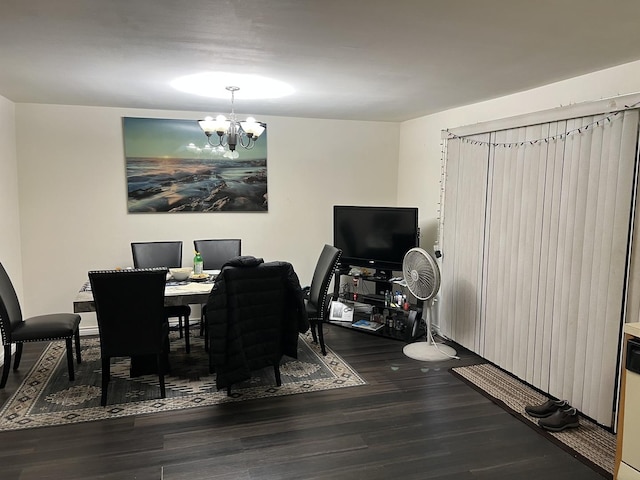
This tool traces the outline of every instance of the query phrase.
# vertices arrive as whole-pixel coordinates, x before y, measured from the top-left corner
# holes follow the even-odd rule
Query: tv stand
[[[333,299],[345,304],[353,309],[353,319],[348,322],[329,319],[329,323],[345,328],[349,328],[363,332],[395,339],[410,343],[425,335],[425,328],[421,320],[422,314],[422,302],[412,304],[406,309],[385,300],[384,291],[405,290],[391,282],[392,277],[392,271],[379,272],[369,275],[355,275],[349,266],[338,266],[335,273]],[[368,285],[374,285],[372,292],[369,288],[349,288],[341,289],[341,277],[349,277],[349,286],[354,278],[359,282],[369,282]],[[414,322],[418,322],[418,328],[415,336],[411,336]]]

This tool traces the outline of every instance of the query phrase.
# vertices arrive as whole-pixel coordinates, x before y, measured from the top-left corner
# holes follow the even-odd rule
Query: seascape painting
[[[129,213],[157,212],[222,212],[227,211],[264,212],[268,211],[267,182],[267,130],[259,136],[254,148],[247,150],[239,145],[236,150],[240,156],[234,160],[223,155],[229,151],[226,147],[211,147],[196,120],[183,120],[123,117],[123,126]]]

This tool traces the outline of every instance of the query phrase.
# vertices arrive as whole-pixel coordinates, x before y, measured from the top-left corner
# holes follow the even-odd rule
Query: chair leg
[[[201,314],[200,335],[204,337],[204,346],[205,352],[209,352],[209,344],[208,329],[206,315],[206,303],[201,308]]]
[[[18,370],[21,359],[23,347],[23,343],[17,343],[16,346],[16,351],[14,359],[14,363],[13,370],[16,371]]]
[[[200,336],[203,336],[205,333],[205,324],[206,318],[205,320],[206,310],[206,304],[205,304],[201,306],[201,311],[200,330]]]
[[[157,356],[159,382],[161,398],[166,398],[165,375],[164,376],[163,361],[163,355],[162,353]]]
[[[183,338],[183,330],[182,317],[180,316],[178,316],[178,324],[179,338]],[[169,323],[170,318],[169,316],[165,316],[167,323]]]
[[[79,329],[77,329],[74,336],[75,338],[76,359],[76,360],[79,365],[82,362],[81,355],[80,336]]]
[[[185,315],[184,327],[185,337],[184,335],[185,341],[185,349],[187,354],[191,353],[190,352],[190,343],[189,322],[189,317]]]
[[[16,355],[13,359],[13,370],[17,370],[20,365],[20,360],[22,360],[22,343],[16,343]]]
[[[318,343],[318,340],[316,330],[316,321],[310,319],[310,324],[311,334],[312,332],[313,343]]]
[[[279,363],[274,365],[274,371],[275,375],[276,383],[277,386],[281,386],[282,382],[281,381],[281,376],[279,368]]]
[[[0,389],[5,387],[10,369],[11,359],[12,354],[11,352],[12,346],[12,344],[4,345],[4,365],[3,369],[2,378],[0,381]]]
[[[319,342],[321,347],[321,351],[324,357],[325,355],[326,357],[326,349],[324,339],[323,328],[323,324],[322,322],[318,322],[317,329],[318,327],[318,332]]]
[[[103,407],[106,406],[107,400],[107,395],[108,385],[110,378],[110,357],[102,357],[102,385],[101,404]]]
[[[74,364],[73,353],[73,342],[71,338],[66,338],[65,341],[66,345],[66,349],[68,368],[68,374],[70,382],[75,380]]]

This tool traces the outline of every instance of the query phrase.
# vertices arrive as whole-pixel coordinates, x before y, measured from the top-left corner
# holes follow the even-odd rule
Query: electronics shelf
[[[335,273],[333,298],[353,309],[353,316],[350,321],[328,320],[331,324],[389,338],[400,340],[408,343],[424,335],[424,327],[421,322],[422,308],[421,302],[412,304],[406,309],[397,306],[385,300],[384,291],[394,291],[395,284],[388,275],[351,275],[349,268],[339,267]],[[362,289],[341,289],[343,276],[348,277],[351,282],[355,279],[358,284],[363,281],[368,282],[375,287],[375,293],[363,293]],[[420,326],[413,338],[411,334],[413,322],[420,322]]]

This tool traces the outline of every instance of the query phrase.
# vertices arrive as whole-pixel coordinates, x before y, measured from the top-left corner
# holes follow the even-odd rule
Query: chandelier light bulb
[[[239,87],[231,86],[225,87],[231,94],[231,108],[230,119],[223,115],[217,115],[214,121],[210,115],[198,121],[201,128],[207,137],[208,144],[213,147],[228,147],[227,151],[223,156],[227,158],[238,158],[239,154],[236,150],[237,144],[246,149],[250,149],[254,147],[256,140],[265,130],[265,125],[257,121],[253,117],[249,117],[244,121],[238,122],[235,115],[234,104],[235,92],[239,91]],[[217,137],[217,143],[211,139]]]

